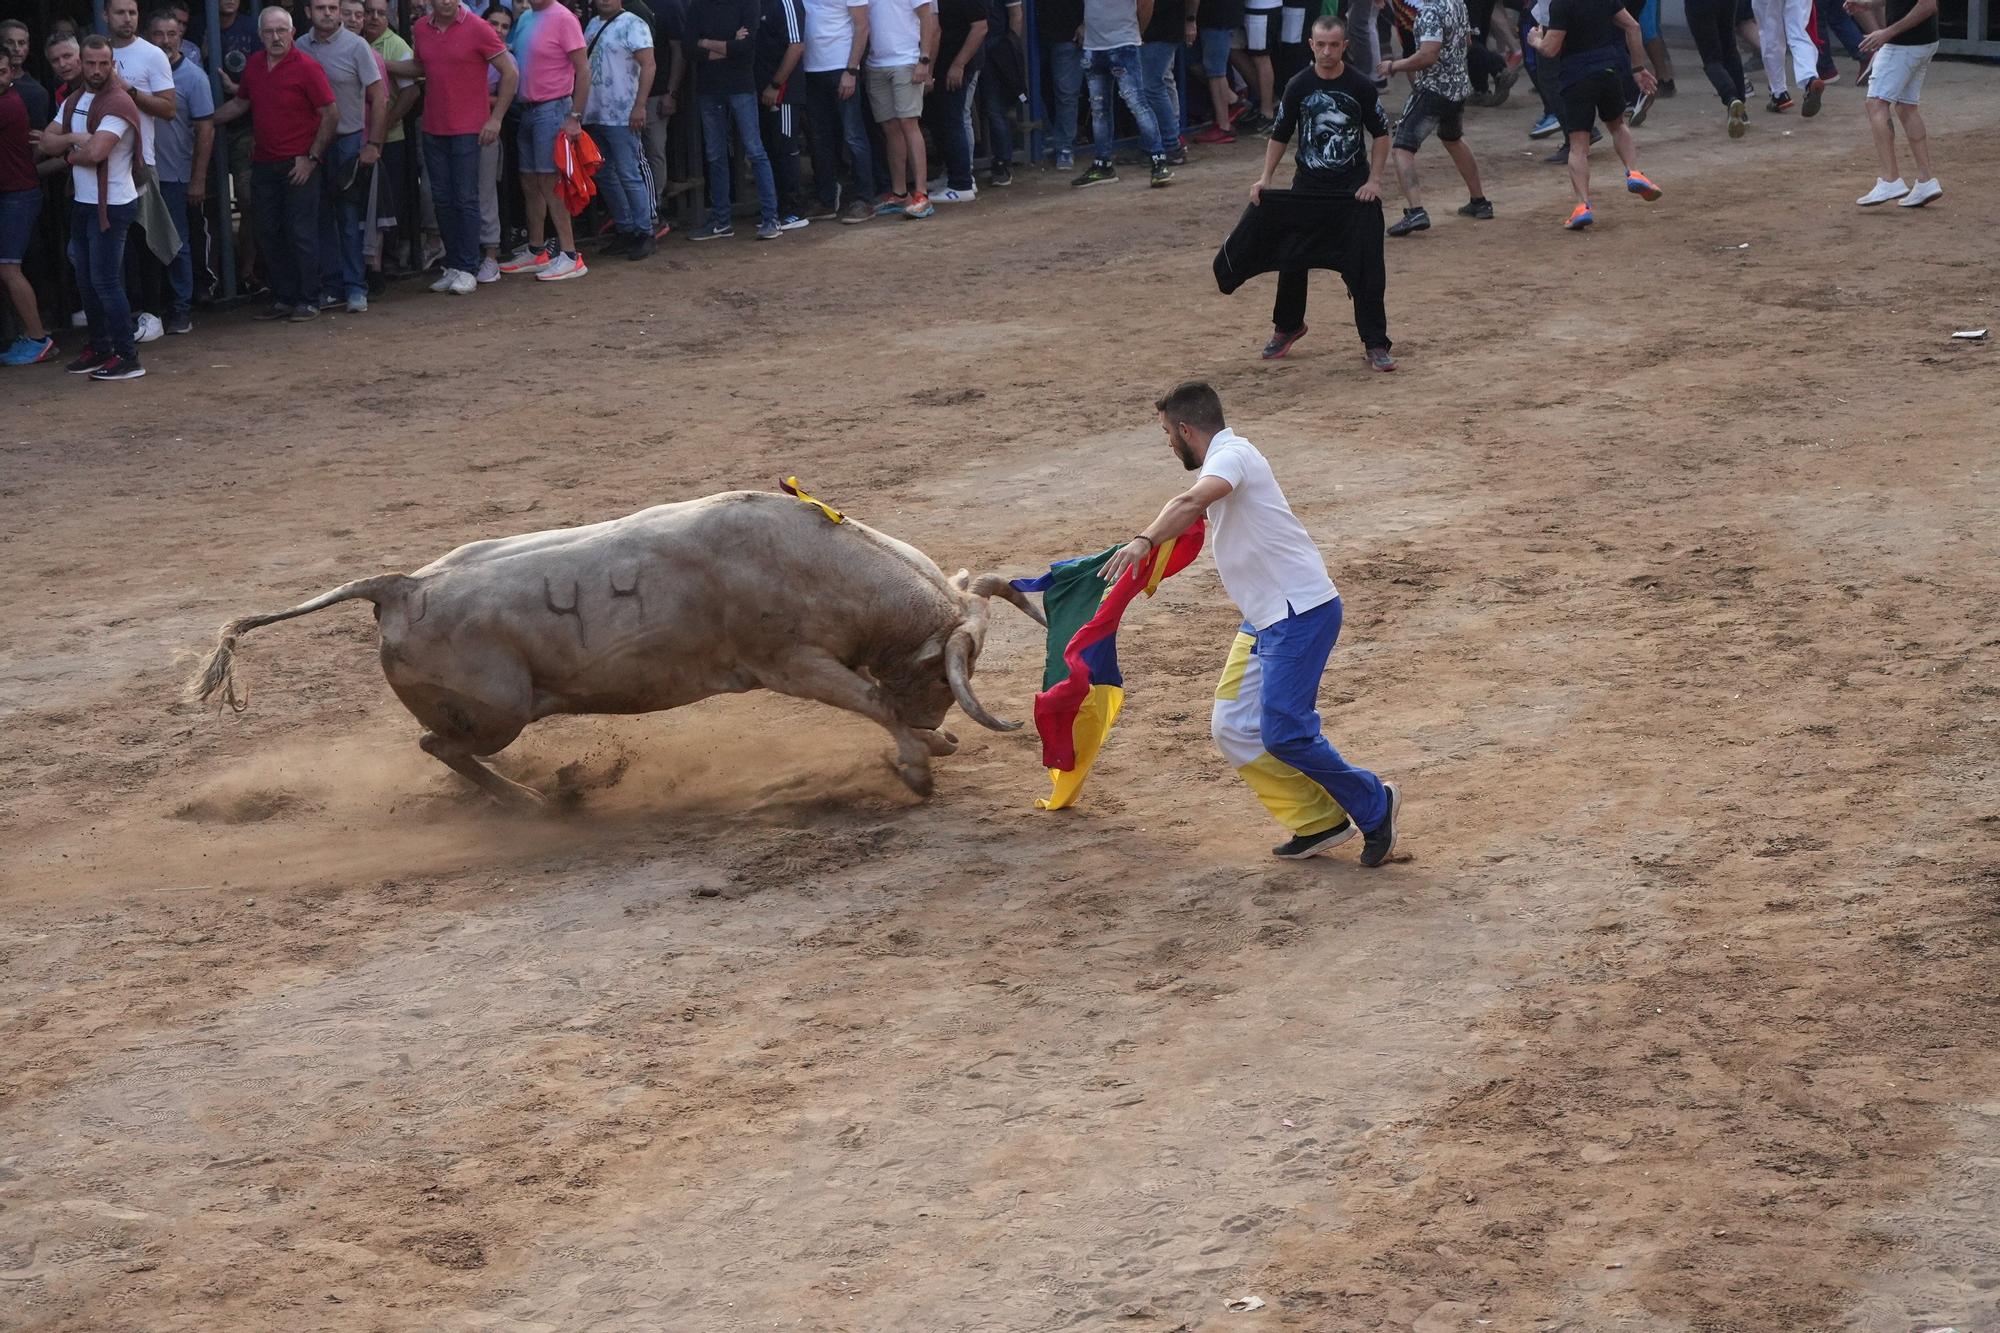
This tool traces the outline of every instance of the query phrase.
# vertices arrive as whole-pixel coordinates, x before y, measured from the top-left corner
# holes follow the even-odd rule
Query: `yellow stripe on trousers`
[[[1211,729],[1217,747],[1276,820],[1296,834],[1311,835],[1337,826],[1348,816],[1319,783],[1264,751],[1261,735],[1261,664],[1253,652],[1256,637],[1248,632],[1238,632],[1215,692]]]

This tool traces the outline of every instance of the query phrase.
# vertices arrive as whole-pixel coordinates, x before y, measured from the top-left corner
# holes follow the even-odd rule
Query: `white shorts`
[[[1886,43],[1876,51],[1870,70],[1867,97],[1896,104],[1917,105],[1925,75],[1938,48],[1936,43],[1919,46]]]
[[[1287,6],[1281,10],[1282,15],[1280,39],[1282,44],[1291,45],[1301,43],[1304,39],[1306,8]]]
[[[1266,53],[1270,50],[1271,21],[1279,12],[1276,6],[1266,9],[1251,9],[1245,15],[1244,28],[1247,49],[1253,53]]]

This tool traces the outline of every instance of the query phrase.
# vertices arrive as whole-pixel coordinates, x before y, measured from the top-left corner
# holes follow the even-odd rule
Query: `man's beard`
[[[1198,470],[1201,465],[1200,460],[1196,459],[1191,451],[1184,441],[1177,437],[1171,441],[1174,452],[1181,462],[1185,470],[1192,471]]]

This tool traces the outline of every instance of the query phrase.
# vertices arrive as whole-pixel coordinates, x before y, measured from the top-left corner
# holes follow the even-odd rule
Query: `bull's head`
[[[985,709],[973,691],[970,679],[986,634],[991,596],[1002,595],[1039,623],[1047,625],[1040,610],[1001,575],[989,574],[973,579],[962,569],[948,581],[962,601],[963,613],[958,623],[927,645],[914,664],[916,678],[891,691],[900,697],[898,710],[913,727],[937,729],[954,700],[971,719],[992,730],[1017,731],[1023,724],[999,719]]]

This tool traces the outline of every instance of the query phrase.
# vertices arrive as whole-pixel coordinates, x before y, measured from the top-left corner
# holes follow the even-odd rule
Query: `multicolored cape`
[[[1115,584],[1106,584],[1098,575],[1119,547],[1057,563],[1041,576],[1011,582],[1021,592],[1041,592],[1048,625],[1048,651],[1043,687],[1034,700],[1034,717],[1053,787],[1050,797],[1036,801],[1037,809],[1060,809],[1073,804],[1123,704],[1124,684],[1116,652],[1115,632],[1128,605],[1142,592],[1151,597],[1163,579],[1182,570],[1200,555],[1206,524],[1199,520],[1188,531],[1158,547],[1148,559],[1126,571]]]

